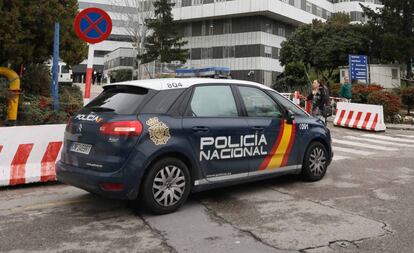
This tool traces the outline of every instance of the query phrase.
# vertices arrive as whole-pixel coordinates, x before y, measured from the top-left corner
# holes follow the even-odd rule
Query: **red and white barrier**
[[[65,125],[41,125],[39,126],[0,127],[0,186],[15,185],[36,182],[56,181],[55,162],[59,159],[64,137]]]
[[[384,121],[383,106],[351,103],[339,102],[337,105],[337,109],[336,116],[334,122],[334,126],[339,126],[358,129],[373,131],[385,131],[386,129],[385,123]]]

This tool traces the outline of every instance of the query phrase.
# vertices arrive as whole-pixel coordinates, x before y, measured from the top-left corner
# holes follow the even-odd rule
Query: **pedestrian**
[[[94,71],[92,77],[92,84],[95,85],[97,77],[97,73],[98,72]]]
[[[97,81],[98,85],[101,85],[102,77],[102,73],[99,71],[97,74]]]
[[[312,110],[311,112],[312,116],[317,117],[323,117],[326,124],[327,120],[327,117],[331,116],[331,112],[330,114],[331,109],[329,105],[330,103],[329,95],[329,91],[323,80],[315,80],[312,84],[312,88],[311,92],[308,96],[307,99],[312,102]]]
[[[340,95],[340,97],[346,99],[346,102],[351,102],[352,96],[352,85],[350,83],[348,78],[346,77],[344,78],[344,82],[345,83],[341,84]]]

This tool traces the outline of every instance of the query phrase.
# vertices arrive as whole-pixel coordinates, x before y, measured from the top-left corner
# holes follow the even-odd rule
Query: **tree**
[[[275,84],[273,87],[280,92],[290,92],[294,90],[298,90],[302,93],[307,90],[309,82],[306,75],[304,63],[300,62],[291,62],[286,65],[283,73],[279,75]]]
[[[401,99],[403,104],[407,106],[408,115],[410,115],[411,110],[414,106],[414,87],[408,87],[401,90]]]
[[[298,28],[287,40],[283,42],[280,54],[280,61],[283,67],[292,62],[303,62],[308,73],[313,69],[316,71],[317,76],[321,76],[326,80],[330,80],[334,77],[334,72],[339,66],[348,64],[348,54],[362,54],[368,51],[369,40],[365,35],[365,27],[357,24],[350,24],[350,19],[345,16],[347,14],[339,13],[334,15],[325,23],[315,19],[312,24],[304,25]]]
[[[86,58],[87,51],[86,44],[76,37],[74,30],[72,26],[74,18],[78,11],[78,4],[76,0],[59,1],[53,0],[41,0],[37,1],[25,0],[13,1],[15,0],[0,0],[0,32],[0,65],[5,66],[9,64],[15,67],[20,64],[43,63],[51,58],[53,51],[54,22],[60,22],[60,55],[63,61],[71,65],[77,64]]]
[[[123,0],[123,5],[131,11],[124,13],[120,13],[118,19],[124,20],[123,27],[131,38],[132,45],[140,55],[144,53],[145,43],[147,38],[149,34],[149,30],[146,24],[146,20],[154,18],[154,7],[153,2],[156,0]],[[139,56],[137,59],[138,71],[140,71],[140,65],[141,61]],[[119,4],[119,0],[113,0],[113,4]],[[138,78],[139,80],[142,74],[138,73]]]
[[[170,2],[169,0],[158,0],[154,2],[154,8],[155,18],[146,20],[147,28],[153,33],[147,37],[145,44],[145,53],[140,55],[143,64],[157,60],[161,60],[159,61],[169,63],[172,61],[177,61],[186,62],[188,55],[188,50],[181,48],[188,43],[182,40],[177,31],[177,23],[173,21],[172,8],[175,4]]]
[[[407,79],[413,78],[412,67],[411,62],[414,57],[414,2],[411,0],[383,0],[384,7],[377,10],[373,10],[361,4],[365,14],[368,18],[369,33],[372,43],[372,55],[374,56],[380,61],[388,62],[393,61],[397,61],[405,64],[407,68]]]

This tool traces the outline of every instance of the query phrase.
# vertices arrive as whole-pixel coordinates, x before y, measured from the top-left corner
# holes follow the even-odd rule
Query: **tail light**
[[[102,124],[100,128],[100,133],[106,135],[114,135],[133,136],[137,136],[141,134],[142,130],[142,124],[138,121],[119,121],[117,122],[110,122]]]

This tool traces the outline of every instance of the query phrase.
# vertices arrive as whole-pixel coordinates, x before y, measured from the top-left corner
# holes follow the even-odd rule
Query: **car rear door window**
[[[149,102],[145,104],[144,108],[139,112],[141,113],[158,113],[162,114],[166,113],[177,100],[180,95],[184,92],[184,89],[173,89],[171,90],[164,90],[160,91],[155,95],[153,96]]]
[[[144,100],[149,94],[149,90],[144,88],[127,86],[115,86],[108,88],[102,93],[87,105],[85,108],[92,111],[113,112],[111,113],[126,115],[135,114],[138,108]]]
[[[204,86],[195,87],[191,101],[188,110],[190,115],[194,117],[237,117],[238,113],[236,103],[230,86],[222,85],[210,85]]]
[[[239,90],[247,112],[247,116],[252,117],[281,117],[282,113],[279,108],[276,102],[264,92],[259,89],[253,87],[249,87],[239,86]]]

